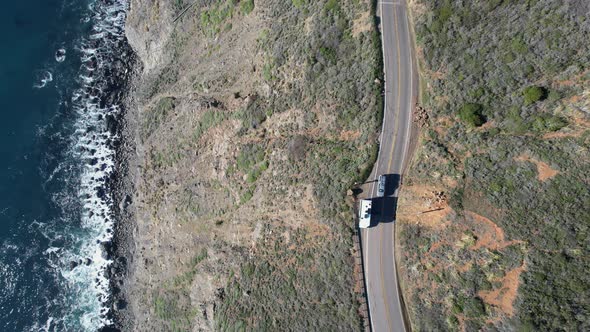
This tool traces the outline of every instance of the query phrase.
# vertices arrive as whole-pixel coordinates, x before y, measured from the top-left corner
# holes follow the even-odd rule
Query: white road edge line
[[[367,308],[369,312],[370,324],[370,330],[373,331],[373,318],[370,310],[371,306],[370,304],[371,300],[371,297],[369,296],[368,279],[367,277],[368,273],[368,260],[365,260],[365,273],[366,273],[364,277],[365,281],[365,286],[367,294]],[[365,236],[366,240],[365,243],[368,244],[368,231],[365,231]],[[366,257],[367,259],[368,257],[368,253],[365,253]]]
[[[413,54],[413,50],[410,33],[407,15],[406,13],[405,20],[406,30],[409,42],[410,42],[410,85],[411,97],[409,101],[410,117],[409,121],[407,121],[406,135],[409,135],[411,131],[411,124],[413,120],[412,115],[413,115],[412,108],[413,110],[412,103],[414,95],[413,80],[414,59]],[[405,143],[404,152],[404,162],[408,155],[409,149],[409,142],[411,138],[409,136]],[[403,171],[404,169],[404,163],[403,162],[401,166]]]

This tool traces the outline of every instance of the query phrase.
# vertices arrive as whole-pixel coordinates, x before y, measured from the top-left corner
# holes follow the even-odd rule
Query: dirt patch
[[[352,33],[354,37],[356,37],[360,35],[360,34],[364,32],[371,31],[372,29],[372,25],[370,12],[364,12],[361,16],[353,21]]]
[[[400,196],[400,200],[398,206],[397,217],[400,221],[425,226],[431,228],[445,228],[448,224],[448,220],[447,216],[453,211],[448,205],[445,199],[441,197],[442,190],[432,185],[408,185],[403,187],[403,192]]]
[[[577,138],[581,137],[584,133],[590,130],[590,119],[588,115],[588,110],[590,107],[590,90],[586,90],[580,94],[572,96],[564,100],[564,105],[558,107],[554,112],[554,113],[558,114],[567,119],[569,125],[556,132],[547,133],[542,137],[546,139],[564,138],[568,138],[570,137]]]
[[[449,128],[453,125],[453,121],[451,118],[447,116],[442,116],[444,117],[439,117],[433,127],[433,128],[437,134],[441,137],[445,137],[447,133]]]
[[[489,291],[479,291],[478,296],[486,303],[499,308],[503,313],[510,317],[512,317],[514,313],[514,302],[517,295],[520,282],[520,276],[526,267],[524,263],[523,265],[507,272],[505,276],[499,280],[502,284],[500,288]]]
[[[420,17],[424,15],[428,12],[428,10],[427,6],[414,0],[410,0],[409,2],[408,0],[408,6],[410,10],[411,15],[415,17]]]
[[[444,175],[442,178],[442,181],[446,188],[456,188],[458,184],[458,182],[456,178],[449,176]]]
[[[524,154],[514,159],[517,161],[526,162],[531,162],[536,165],[538,174],[537,178],[541,181],[545,181],[559,174],[559,171],[553,169],[547,164],[531,157],[528,155]]]
[[[240,207],[234,212],[228,213],[225,218],[235,221],[231,223],[232,227],[237,227],[241,225],[240,229],[235,228],[219,236],[230,239],[240,239],[240,235],[245,236],[254,236],[257,232],[255,226],[261,221],[269,221],[274,224],[280,224],[293,229],[303,228],[316,230],[316,224],[320,223],[318,217],[316,199],[313,194],[313,186],[308,185],[305,187],[294,187],[289,189],[284,197],[269,196],[269,194],[260,190],[256,190],[251,200]],[[329,227],[323,225],[328,232]]]
[[[353,141],[359,138],[361,134],[361,132],[357,130],[356,131],[348,130],[350,131],[342,130],[340,134],[340,140],[345,141]]]
[[[587,130],[565,130],[567,131],[563,131],[548,133],[542,136],[545,139],[568,138],[571,137],[576,138],[581,137],[581,135]]]
[[[286,111],[279,113],[275,113],[271,116],[264,122],[263,126],[267,131],[269,135],[278,137],[282,137],[289,136],[292,132],[296,132],[301,131],[305,127],[303,110],[298,109],[290,109]]]
[[[479,132],[484,132],[492,128],[493,128],[497,127],[495,121],[491,120],[486,122],[482,125],[474,129]]]
[[[498,250],[514,244],[522,242],[516,240],[510,241],[506,241],[503,229],[489,219],[476,213],[469,211],[465,211],[466,222],[472,227],[477,237],[476,243],[469,248],[472,250],[477,250],[483,247],[493,250]]]
[[[582,136],[586,132],[590,129],[590,121],[584,118],[578,117],[574,117],[569,119],[571,126],[566,127],[559,131],[555,132],[548,133],[543,135],[543,139],[567,138],[569,137],[578,138]]]
[[[590,72],[590,70],[586,70],[566,80],[556,81],[554,83],[560,86],[565,86],[567,87],[572,86],[579,85],[584,81],[584,77]]]
[[[458,272],[463,273],[467,272],[468,271],[472,268],[473,264],[470,262],[467,263],[458,267],[457,270]]]

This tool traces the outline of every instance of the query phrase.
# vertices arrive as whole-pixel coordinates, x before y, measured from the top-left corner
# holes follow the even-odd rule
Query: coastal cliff
[[[186,1],[131,0],[125,32],[143,67],[133,87],[133,112],[137,142],[133,207],[133,251],[127,283],[123,290],[129,304],[126,308],[131,324],[123,325],[132,330],[208,330],[237,328],[287,330],[356,330],[362,326],[359,310],[360,290],[354,276],[352,199],[345,195],[355,182],[366,179],[377,153],[377,137],[381,121],[380,46],[369,2],[255,0],[197,1],[174,23],[174,19],[192,3]]]

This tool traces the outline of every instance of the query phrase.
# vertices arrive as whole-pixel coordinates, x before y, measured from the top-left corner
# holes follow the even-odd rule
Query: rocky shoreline
[[[130,330],[132,326],[132,316],[127,308],[127,298],[125,289],[128,283],[129,267],[133,260],[135,248],[133,238],[135,207],[133,203],[135,181],[136,175],[135,171],[137,164],[136,153],[137,117],[135,103],[135,85],[141,72],[141,64],[129,44],[125,43],[121,51],[125,68],[119,68],[124,72],[122,76],[123,82],[122,87],[117,94],[117,98],[122,105],[118,118],[113,122],[114,130],[119,138],[116,148],[116,160],[115,171],[112,175],[110,189],[114,204],[113,211],[116,221],[112,241],[104,244],[105,253],[112,263],[105,275],[109,278],[111,295],[109,306],[110,308],[109,317],[113,324],[102,328],[101,331],[113,331]]]

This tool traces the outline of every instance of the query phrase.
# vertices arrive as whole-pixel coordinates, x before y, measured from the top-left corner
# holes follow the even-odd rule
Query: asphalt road
[[[403,317],[398,287],[395,256],[395,212],[397,205],[398,188],[404,164],[408,156],[408,149],[410,137],[411,114],[417,90],[417,77],[413,59],[412,42],[405,0],[381,0],[379,4],[380,11],[385,79],[385,109],[379,156],[371,177],[374,182],[367,186],[363,196],[375,198],[373,204],[371,228],[363,229],[361,233],[361,241],[363,248],[364,271],[367,289],[372,330],[376,332],[387,331],[401,332],[406,330]],[[377,177],[382,174],[387,174],[387,183],[385,197],[377,198]]]

